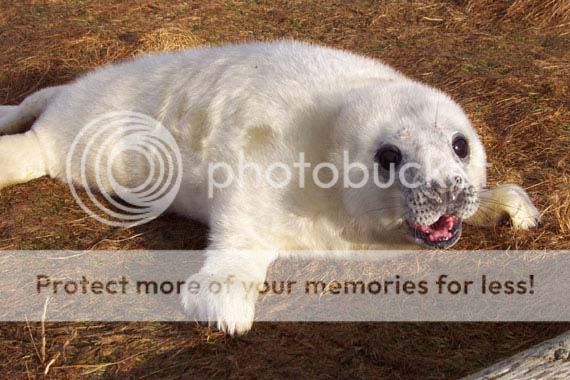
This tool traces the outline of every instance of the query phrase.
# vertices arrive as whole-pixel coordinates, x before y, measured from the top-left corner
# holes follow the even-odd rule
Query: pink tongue
[[[423,225],[416,226],[417,230],[428,235],[428,239],[431,241],[435,241],[444,239],[448,239],[452,237],[452,233],[449,231],[453,228],[457,221],[457,217],[454,215],[443,215],[433,224],[429,226]]]

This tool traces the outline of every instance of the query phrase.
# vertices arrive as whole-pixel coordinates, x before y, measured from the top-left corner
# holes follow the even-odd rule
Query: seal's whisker
[[[437,126],[438,113],[439,107],[439,100],[437,100],[436,103],[435,115],[434,126],[438,127]]]
[[[481,199],[480,202],[481,205],[487,205],[491,204],[506,207],[514,207],[514,206],[509,204],[492,199]]]
[[[478,210],[476,211],[482,213],[486,218],[490,220],[494,219],[492,215],[492,210],[487,208],[487,210],[484,206],[480,206]]]
[[[398,225],[400,222],[399,218],[395,220],[391,223],[384,227],[386,228],[383,229],[388,230],[389,230],[394,226]],[[403,219],[403,214],[402,217]]]
[[[356,220],[357,220],[363,216],[369,214],[369,213],[385,211],[388,210],[401,209],[401,206],[399,205],[393,205],[389,206],[375,209],[368,210],[358,215],[353,219]]]

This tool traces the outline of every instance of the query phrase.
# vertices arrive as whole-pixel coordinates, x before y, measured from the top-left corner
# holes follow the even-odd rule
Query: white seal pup
[[[513,184],[486,191],[486,161],[484,148],[463,110],[443,92],[411,80],[381,62],[347,52],[291,41],[223,46],[152,55],[98,69],[66,85],[39,90],[17,106],[0,106],[0,188],[48,175],[103,190],[89,175],[86,184],[76,168],[66,175],[66,154],[84,126],[105,113],[125,111],[141,112],[161,122],[172,134],[181,151],[183,174],[181,187],[168,210],[205,222],[210,226],[210,254],[197,278],[220,279],[235,275],[236,281],[263,283],[268,266],[280,250],[398,249],[409,245],[448,248],[459,239],[463,220],[487,226],[508,215],[514,228],[535,227],[540,215],[523,189]],[[255,295],[246,293],[240,286],[227,293],[184,293],[183,304],[196,319],[210,321],[230,334],[243,333],[252,327]],[[239,178],[229,184],[221,171],[211,169],[213,164],[224,163],[235,170],[241,160],[267,167],[277,162],[282,166],[260,182],[255,170],[244,170]],[[125,153],[113,169],[117,176],[128,183],[142,181],[149,170],[135,157]],[[302,153],[305,162],[289,176],[281,164],[297,164]],[[367,170],[385,185],[392,178],[390,186],[381,186],[373,180],[364,181]],[[407,170],[393,179],[391,175],[407,164]]]

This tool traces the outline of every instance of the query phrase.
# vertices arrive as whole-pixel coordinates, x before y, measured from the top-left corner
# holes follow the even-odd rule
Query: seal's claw
[[[187,279],[186,284],[193,284],[193,287],[184,287],[181,296],[181,301],[185,311],[189,318],[216,328],[232,336],[243,335],[251,329],[254,318],[255,301],[257,297],[257,282],[239,279],[232,275],[224,276],[205,273],[199,273]]]

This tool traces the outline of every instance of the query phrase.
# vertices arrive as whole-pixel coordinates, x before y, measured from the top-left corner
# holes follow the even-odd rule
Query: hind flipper
[[[0,106],[0,118],[1,118],[8,115],[9,114],[14,112],[17,110],[18,106]]]
[[[61,91],[64,86],[49,87],[38,91],[25,98],[23,102],[17,106],[0,106],[0,135],[8,135],[20,133],[27,131],[35,119],[40,116],[43,112],[53,100]]]
[[[0,136],[0,189],[11,185],[28,182],[33,179],[48,175],[42,147],[34,131],[28,131],[27,133],[7,136]]]
[[[29,129],[30,126],[34,119],[33,117],[23,117],[18,110],[18,107],[15,106],[16,110],[9,112],[2,113],[0,110],[0,136],[6,135],[10,135],[24,132]]]

